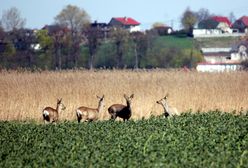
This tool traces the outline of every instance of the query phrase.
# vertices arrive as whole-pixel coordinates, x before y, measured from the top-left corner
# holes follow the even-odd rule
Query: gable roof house
[[[194,37],[204,35],[217,35],[225,33],[232,33],[231,25],[232,25],[230,21],[227,17],[219,16],[215,16],[211,17],[198,23],[198,29],[194,29],[193,32]]]
[[[112,18],[109,23],[109,26],[115,27],[119,27],[129,30],[131,32],[139,31],[141,30],[140,27],[140,23],[132,18],[128,17],[114,17],[116,18]]]
[[[235,21],[232,26],[233,29],[237,29],[239,32],[244,33],[248,33],[248,16],[242,16],[242,17]]]

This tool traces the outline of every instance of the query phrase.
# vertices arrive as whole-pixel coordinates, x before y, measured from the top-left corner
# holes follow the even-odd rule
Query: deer
[[[76,114],[78,122],[79,123],[80,123],[82,119],[83,122],[88,121],[89,121],[89,122],[98,120],[99,116],[99,114],[103,109],[105,105],[104,100],[104,95],[101,97],[97,96],[98,100],[99,98],[98,107],[96,108],[91,108],[83,106],[80,107],[76,109]]]
[[[179,115],[179,113],[175,107],[173,107],[169,106],[167,101],[168,95],[168,93],[165,97],[158,101],[157,100],[157,104],[159,104],[163,106],[164,110],[164,115],[165,117],[169,117],[177,115]]]
[[[57,104],[56,109],[55,109],[51,107],[45,107],[42,112],[43,118],[45,124],[48,123],[54,123],[58,122],[59,118],[59,114],[64,110],[66,109],[65,105],[62,102],[62,97],[61,99],[57,99]]]
[[[133,94],[130,96],[129,97],[124,94],[124,97],[126,101],[127,106],[126,104],[126,106],[121,104],[115,104],[111,105],[108,109],[109,114],[111,115],[111,119],[114,120],[118,117],[123,119],[123,121],[129,120],[132,114],[131,103],[132,100],[134,96],[134,94]]]

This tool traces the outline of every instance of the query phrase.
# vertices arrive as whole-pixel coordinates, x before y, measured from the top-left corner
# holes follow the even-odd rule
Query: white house
[[[248,42],[241,42],[230,48],[202,48],[202,52],[205,60],[204,62],[198,63],[196,69],[201,72],[214,72],[233,71],[239,70],[242,68],[241,63],[243,61],[247,59],[248,59]]]
[[[206,37],[217,36],[225,34],[232,34],[231,23],[227,17],[218,16],[214,16],[212,17],[208,18],[210,19],[202,20],[198,25],[198,29],[194,29],[193,31],[193,35],[195,38],[200,37]]]
[[[112,18],[109,23],[109,26],[117,27],[121,27],[130,31],[131,32],[139,31],[141,30],[140,25],[140,23],[132,18],[128,17],[114,17],[116,18]]]

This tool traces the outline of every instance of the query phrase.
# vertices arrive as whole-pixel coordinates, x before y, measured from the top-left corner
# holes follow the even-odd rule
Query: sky
[[[213,14],[225,16],[229,16],[232,11],[237,19],[244,15],[248,15],[248,5],[247,0],[0,0],[0,20],[3,12],[12,7],[16,7],[21,13],[21,17],[26,19],[26,23],[25,27],[28,28],[40,29],[46,25],[54,23],[55,16],[59,14],[61,10],[67,6],[68,4],[75,5],[85,10],[89,15],[92,21],[104,22],[108,23],[112,17],[131,17],[141,23],[141,28],[144,29],[150,28],[151,25],[156,22],[162,22],[176,29],[180,29],[180,19],[183,13],[188,6],[192,11],[197,11],[201,8],[205,8],[209,10]]]

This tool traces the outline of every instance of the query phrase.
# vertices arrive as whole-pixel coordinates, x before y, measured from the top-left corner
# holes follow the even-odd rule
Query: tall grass
[[[56,107],[56,98],[63,98],[63,101],[67,108],[61,115],[61,120],[76,120],[75,109],[80,106],[97,107],[98,102],[96,95],[100,96],[104,94],[106,99],[106,106],[103,113],[99,116],[101,120],[109,119],[107,108],[114,103],[121,103],[126,104],[122,94],[134,94],[133,105],[133,119],[147,118],[153,115],[159,115],[163,113],[162,107],[155,102],[165,96],[166,92],[170,94],[168,100],[170,105],[176,107],[180,112],[193,111],[205,111],[218,109],[224,111],[231,112],[235,110],[239,112],[242,108],[245,112],[248,108],[248,72],[218,73],[205,73],[176,71],[156,70],[148,71],[142,70],[138,71],[120,70],[105,70],[95,71],[77,70],[79,71],[41,72],[20,72],[14,71],[4,72],[0,72],[0,120],[32,120],[41,121],[42,117],[42,109],[46,106]]]

